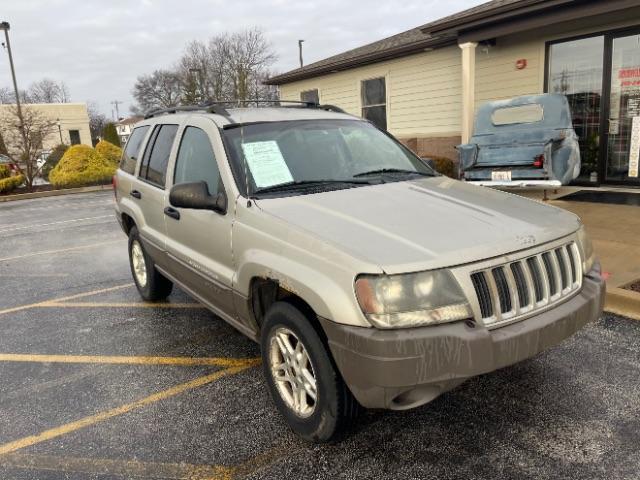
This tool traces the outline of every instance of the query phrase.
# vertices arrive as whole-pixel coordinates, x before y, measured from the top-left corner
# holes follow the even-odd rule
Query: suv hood
[[[357,258],[376,266],[390,274],[447,267],[473,262],[533,247],[576,232],[580,224],[578,217],[566,211],[518,196],[442,177],[433,177],[312,194],[271,199],[259,199],[257,204],[263,211],[313,235]]]

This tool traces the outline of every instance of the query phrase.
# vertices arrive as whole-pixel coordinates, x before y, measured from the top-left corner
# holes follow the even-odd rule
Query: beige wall
[[[360,115],[361,111],[360,85],[362,80],[383,76],[386,78],[387,98],[387,114],[388,130],[399,137],[419,137],[459,135],[461,102],[460,96],[461,86],[461,62],[460,51],[457,45],[414,55],[316,78],[292,83],[281,86],[281,98],[285,100],[300,100],[300,92],[316,88],[319,90],[320,102],[338,106],[355,115]]]
[[[640,19],[635,18],[623,21],[593,24],[593,20],[568,23],[541,31],[524,34],[511,35],[497,39],[496,45],[485,49],[480,45],[476,50],[476,62],[475,101],[476,107],[488,101],[528,94],[542,93],[544,89],[545,57],[546,42],[560,39],[573,37],[640,24]],[[516,61],[520,59],[527,59],[527,68],[520,70],[516,69]]]
[[[31,104],[23,105],[24,109],[32,108],[40,111],[55,122],[59,118],[61,125],[63,143],[70,144],[69,130],[78,130],[80,134],[80,140],[82,144],[92,146],[87,107],[85,103],[66,103],[62,104]],[[60,133],[57,126],[54,126],[49,135],[47,135],[43,142],[44,149],[51,149],[60,143]],[[16,108],[11,105],[0,105],[0,117],[5,118],[11,108]]]
[[[288,84],[281,86],[281,99],[299,100],[301,91],[318,88],[321,103],[334,104],[356,115],[360,115],[360,82],[365,79],[384,75],[387,80],[387,111],[389,131],[401,139],[424,139],[425,146],[431,137],[438,144],[460,136],[462,111],[461,94],[461,50],[457,45],[406,57]],[[544,87],[545,45],[547,41],[640,24],[640,20],[636,18],[606,22],[599,18],[559,25],[544,30],[498,38],[496,44],[487,50],[480,46],[476,48],[475,107],[487,101],[527,94],[543,93]],[[520,70],[515,67],[517,59],[527,59],[527,68]],[[423,151],[429,152],[428,144]]]

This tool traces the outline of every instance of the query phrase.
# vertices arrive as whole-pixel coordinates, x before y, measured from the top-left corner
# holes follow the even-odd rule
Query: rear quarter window
[[[544,117],[543,107],[539,104],[526,104],[528,105],[523,105],[499,108],[492,112],[491,121],[496,126],[529,123],[534,123],[542,121]]]
[[[145,154],[143,163],[140,169],[139,176],[145,179],[149,182],[161,188],[164,188],[166,177],[166,172],[173,143],[178,129],[178,125],[170,124],[162,124],[157,127],[149,142],[149,144],[145,150]],[[151,148],[150,152],[147,156],[147,152]]]
[[[134,129],[128,140],[124,150],[120,164],[120,169],[126,173],[133,174],[135,170],[142,143],[150,126],[142,126]]]

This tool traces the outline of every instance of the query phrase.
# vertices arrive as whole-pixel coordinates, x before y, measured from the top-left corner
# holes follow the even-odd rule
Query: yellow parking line
[[[26,437],[0,445],[0,455],[13,452],[26,447],[41,443],[96,424],[117,416],[125,414],[145,406],[174,396],[189,390],[197,388],[213,382],[225,376],[236,374],[257,364],[255,360],[247,360],[244,365],[235,367],[226,368],[167,389],[136,401],[65,424],[42,432],[38,434]]]
[[[77,294],[65,297],[52,299],[40,302],[8,308],[0,311],[0,315],[24,310],[37,307],[46,306],[50,303],[57,303],[98,294],[108,292],[132,286],[135,284],[133,283],[126,283],[128,284],[123,284],[112,287],[104,288],[82,293]]]
[[[34,252],[26,254],[8,257],[0,258],[0,262],[25,258],[33,256],[61,253],[85,249],[93,248],[115,243],[125,243],[125,238],[121,239],[84,245],[62,249]]]
[[[127,303],[91,302],[43,302],[35,306],[38,307],[75,308],[113,308],[117,307],[122,308],[163,308],[186,309],[205,309],[203,305],[196,303],[154,303],[132,302]]]
[[[87,458],[11,453],[0,456],[0,467],[71,473],[78,473],[90,475],[107,475],[121,476],[125,478],[181,479],[198,480],[230,480],[233,474],[233,468],[214,465],[198,465],[178,463],[145,462],[134,460],[125,460],[94,458]]]
[[[48,363],[87,364],[114,364],[137,365],[157,365],[180,366],[216,366],[228,368],[233,368],[256,365],[260,362],[259,358],[244,359],[213,357],[171,357],[149,356],[105,356],[73,355],[19,354],[4,353],[0,355],[0,362]]]

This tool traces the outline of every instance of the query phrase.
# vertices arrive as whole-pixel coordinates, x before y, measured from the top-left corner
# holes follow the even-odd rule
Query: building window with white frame
[[[302,91],[300,95],[300,100],[303,102],[308,102],[312,103],[319,104],[319,94],[318,89],[311,89],[313,90]]]
[[[386,90],[385,77],[363,80],[361,84],[362,117],[370,121],[383,130],[387,129],[386,94]]]

